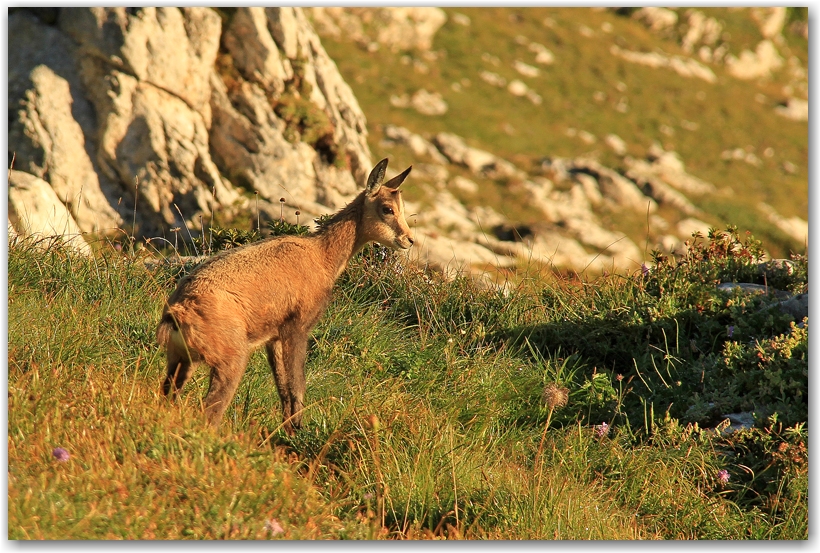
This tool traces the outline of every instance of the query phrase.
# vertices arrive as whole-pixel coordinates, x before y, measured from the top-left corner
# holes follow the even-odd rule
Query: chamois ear
[[[393,189],[397,189],[408,176],[412,169],[412,164],[405,171],[394,177],[391,180],[384,184],[384,186]]]
[[[388,162],[387,157],[378,162],[369,175],[366,186],[366,191],[370,194],[375,194],[379,189],[383,183]]]

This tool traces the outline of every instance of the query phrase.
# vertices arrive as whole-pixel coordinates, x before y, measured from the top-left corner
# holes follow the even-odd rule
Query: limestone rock
[[[772,41],[768,40],[763,40],[757,46],[754,53],[749,50],[743,50],[738,58],[729,53],[725,58],[725,62],[727,69],[731,75],[739,79],[748,80],[769,77],[773,71],[781,68],[784,63],[783,58],[779,54]]]
[[[455,176],[450,183],[451,187],[461,191],[468,194],[474,194],[478,192],[479,188],[478,184],[471,180],[461,176]]]
[[[111,68],[132,76],[141,82],[155,86],[179,98],[195,111],[201,114],[207,124],[210,93],[208,76],[213,66],[218,48],[221,25],[220,17],[210,8],[109,8],[96,7],[64,9],[60,12],[59,27],[81,45],[84,56],[105,60]]]
[[[662,31],[674,27],[678,20],[678,14],[674,11],[669,9],[657,7],[644,7],[637,10],[632,14],[632,18],[644,22],[652,31]]]
[[[42,25],[33,15],[18,10],[9,17],[9,31],[17,43],[9,52],[9,151],[15,154],[14,166],[49,182],[57,196],[67,205],[72,217],[84,232],[99,232],[113,230],[122,224],[122,218],[112,206],[121,192],[111,188],[110,183],[100,183],[93,158],[94,110],[84,96],[75,59],[77,49],[71,41],[56,28]]]
[[[808,239],[808,222],[799,217],[795,216],[788,218],[782,216],[771,206],[762,201],[758,206],[759,210],[763,213],[770,222],[783,232],[799,242],[806,242]]]
[[[657,202],[643,193],[634,182],[626,178],[615,171],[602,165],[594,160],[582,159],[577,159],[563,163],[566,170],[576,173],[583,172],[588,173],[594,177],[603,197],[615,206],[632,210],[641,213],[654,213],[657,209]]]
[[[448,161],[436,148],[433,144],[418,134],[412,132],[406,128],[388,124],[382,127],[386,142],[394,144],[399,144],[408,147],[416,157],[431,157],[436,163],[443,164],[449,163]]]
[[[425,115],[442,115],[447,112],[448,108],[447,103],[443,99],[440,93],[436,92],[430,93],[424,89],[420,89],[412,96],[409,103],[418,112]]]
[[[450,278],[464,274],[470,274],[474,272],[474,265],[496,266],[498,267],[511,266],[515,264],[516,260],[505,256],[500,256],[487,248],[473,242],[454,240],[431,231],[417,230],[415,234],[415,244],[409,253],[410,259],[419,264],[430,266],[440,271]]]
[[[530,42],[527,49],[536,54],[535,62],[544,65],[550,65],[554,63],[555,57],[553,53],[542,44],[534,42]]]
[[[699,78],[707,82],[712,83],[716,82],[717,78],[711,69],[693,59],[681,56],[672,56],[657,52],[639,52],[622,49],[618,46],[613,44],[610,48],[610,53],[627,61],[655,68],[662,67],[668,67],[680,75],[686,77]]]
[[[677,224],[677,229],[679,236],[686,238],[690,238],[694,233],[698,232],[704,237],[708,236],[710,225],[698,219],[689,217],[682,220]]]
[[[789,98],[784,106],[775,106],[775,113],[795,121],[809,121],[809,101],[796,98]]]
[[[522,178],[526,175],[510,163],[486,151],[467,146],[462,138],[450,133],[438,133],[432,140],[442,154],[454,164],[465,166],[477,175],[495,179],[500,178]]]
[[[80,253],[91,254],[91,248],[82,236],[82,232],[69,211],[48,183],[33,175],[21,171],[11,170],[9,174],[8,209],[8,220],[12,231],[23,236],[31,236],[36,239],[56,236],[62,237],[69,246]]]
[[[299,41],[298,37],[299,21],[299,17],[293,7],[273,7],[271,8],[266,8],[267,24],[272,37],[275,41],[284,56],[289,59],[296,59],[299,54]]]
[[[223,41],[232,58],[235,67],[242,72],[246,79],[258,83],[270,94],[277,96],[284,91],[285,81],[292,78],[293,72],[289,61],[281,56],[277,45],[268,28],[268,19],[265,8],[258,7],[238,8],[224,34]],[[296,46],[290,44],[295,58]],[[284,35],[280,38],[284,41]]]
[[[653,145],[646,160],[637,160],[628,156],[623,159],[627,168],[625,175],[643,189],[644,193],[651,197],[660,204],[668,204],[680,210],[688,216],[699,216],[700,211],[683,193],[700,195],[715,192],[715,186],[686,172],[683,163],[675,152],[666,152],[657,145]]]
[[[615,134],[609,134],[604,137],[604,142],[618,155],[625,155],[627,151],[627,146],[624,140]]]
[[[766,39],[771,39],[780,34],[782,31],[787,18],[787,7],[759,7],[751,9],[752,17],[758,22],[761,33]]]
[[[691,54],[697,44],[702,44],[708,47],[714,45],[719,38],[723,29],[721,24],[713,17],[706,17],[700,10],[688,10],[687,16],[688,29],[682,40],[682,48],[687,54]]]
[[[257,72],[247,73],[229,86],[219,75],[211,74],[213,94],[211,101],[214,117],[210,138],[214,160],[223,172],[250,190],[254,190],[276,206],[280,197],[285,197],[289,204],[305,209],[313,203],[333,209],[340,207],[355,194],[371,168],[365,118],[350,88],[342,79],[334,62],[330,59],[300,8],[270,9],[266,11],[267,25],[261,23],[262,13],[246,8],[238,8],[233,20],[242,14],[243,20],[259,19],[254,27],[262,43],[277,51],[282,67],[292,66],[298,61],[304,72],[292,75],[309,84],[310,94],[306,98],[292,93],[287,101],[327,118],[327,125],[315,131],[317,143],[311,145],[304,142],[292,122],[290,127],[271,110],[271,105],[285,100],[276,95],[277,86],[272,91],[265,77]],[[287,57],[286,52],[296,53],[294,58]],[[283,50],[277,50],[279,42]]]
[[[395,50],[405,50],[409,49],[430,50],[435,34],[446,21],[447,17],[444,11],[439,8],[431,7],[394,7],[392,8],[382,8],[377,11],[378,42],[388,46]]]
[[[412,49],[427,50],[431,48],[435,34],[448,18],[442,9],[431,7],[337,8],[326,7],[310,8],[311,16],[321,33],[336,37],[341,37],[361,43],[368,44],[375,42],[388,47],[395,51]]]

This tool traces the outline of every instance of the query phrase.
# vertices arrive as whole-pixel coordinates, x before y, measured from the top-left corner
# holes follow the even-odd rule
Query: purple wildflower
[[[730,325],[727,330],[727,334],[729,338],[732,338],[733,336],[734,329],[734,325]]]
[[[647,276],[650,271],[650,269],[645,265],[647,264],[642,263],[641,268],[642,277],[643,276]]]
[[[718,473],[718,478],[722,484],[725,484],[729,482],[730,476],[727,470],[725,469],[721,469]]]
[[[374,495],[372,492],[367,492],[369,493],[364,494],[363,499],[365,499],[367,501],[373,499]]]
[[[594,430],[596,437],[601,438],[605,437],[609,431],[609,427],[608,423],[604,422],[599,425],[595,425]]]
[[[65,449],[61,447],[57,447],[53,449],[52,454],[55,459],[60,462],[65,462],[69,460],[70,456],[69,452]]]

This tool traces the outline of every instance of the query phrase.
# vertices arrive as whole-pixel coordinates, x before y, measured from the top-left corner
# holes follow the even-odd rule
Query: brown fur
[[[334,283],[346,267],[350,258],[368,243],[374,241],[395,249],[408,249],[413,243],[404,215],[404,207],[398,187],[409,174],[411,167],[382,186],[387,159],[378,163],[369,176],[366,189],[313,235],[276,237],[222,252],[203,263],[181,280],[168,300],[157,330],[157,338],[167,355],[167,375],[163,384],[163,393],[175,396],[190,377],[196,365],[203,362],[210,367],[210,386],[204,403],[208,422],[216,427],[233,397],[252,351],[264,344],[281,401],[285,430],[290,434],[300,427],[305,389],[304,367],[308,335],[328,305]]]

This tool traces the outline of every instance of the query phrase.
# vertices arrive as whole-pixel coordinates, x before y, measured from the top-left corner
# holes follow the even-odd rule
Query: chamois
[[[371,171],[364,191],[327,221],[318,231],[306,236],[278,236],[221,252],[204,262],[182,279],[167,301],[157,331],[157,341],[166,349],[167,375],[162,385],[163,393],[175,398],[198,364],[203,362],[210,367],[210,386],[204,401],[206,419],[212,426],[218,426],[235,393],[253,350],[264,344],[282,405],[285,432],[292,435],[300,428],[305,390],[304,366],[309,333],[327,308],[334,283],[344,270],[352,256],[372,241],[402,251],[414,244],[404,214],[404,204],[398,188],[411,171],[412,167],[383,184],[388,160],[383,158]]]

